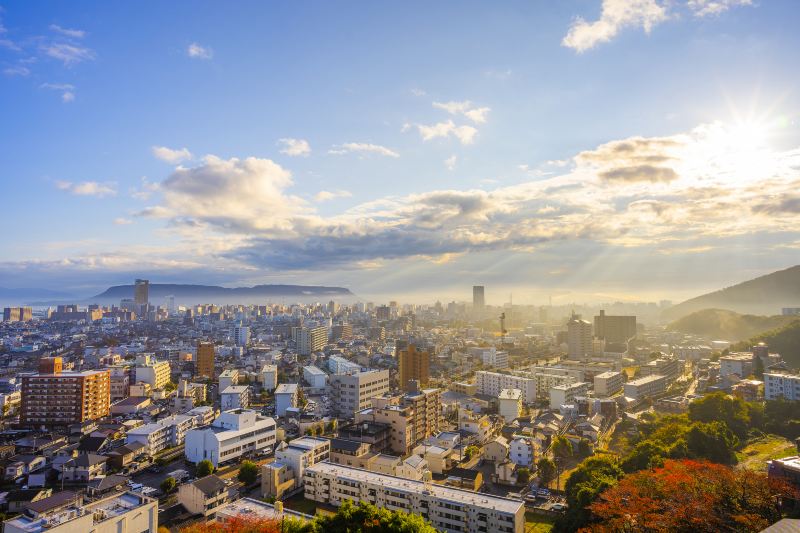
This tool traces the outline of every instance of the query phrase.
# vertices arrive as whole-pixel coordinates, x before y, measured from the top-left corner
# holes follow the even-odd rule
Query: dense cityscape
[[[673,304],[608,304],[607,309],[580,309],[585,315],[554,306],[486,305],[486,287],[472,286],[472,300],[428,305],[371,302],[245,305],[180,305],[172,295],[159,304],[150,298],[150,281],[138,278],[117,306],[65,304],[47,308],[7,307],[0,327],[3,483],[1,500],[5,532],[113,531],[121,522],[138,531],[177,530],[201,523],[224,523],[243,518],[310,520],[349,501],[420,516],[439,532],[523,532],[539,521],[574,528],[586,525],[587,505],[575,494],[573,477],[594,460],[611,461],[621,477],[683,456],[734,465],[740,428],[725,426],[724,413],[741,406],[760,405],[763,418],[771,404],[800,401],[800,376],[765,342],[745,346],[681,332],[630,314],[611,314],[638,308],[646,317],[670,310]],[[800,488],[800,460],[790,441],[779,436],[786,455],[749,465],[753,472]],[[650,442],[657,424],[676,424],[681,417],[691,426],[681,453]],[[784,308],[786,318],[800,314],[800,308]]]

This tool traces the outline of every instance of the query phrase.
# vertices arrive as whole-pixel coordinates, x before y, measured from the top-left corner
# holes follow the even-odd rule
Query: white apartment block
[[[317,327],[303,327],[298,330],[296,340],[297,350],[300,355],[309,355],[314,352],[322,350],[327,343],[328,339],[328,332],[327,327],[319,326]]]
[[[303,372],[304,380],[313,388],[318,389],[326,387],[328,377],[326,373],[317,367],[312,365],[303,367]]]
[[[276,388],[278,384],[277,371],[277,365],[264,365],[261,370],[261,380],[263,389],[270,392]]]
[[[640,400],[660,394],[666,390],[668,383],[666,377],[659,375],[652,375],[633,380],[624,385],[624,396],[636,400]]]
[[[550,398],[550,408],[554,410],[559,410],[560,406],[574,403],[577,396],[587,396],[589,384],[584,382],[580,383],[570,383],[551,387],[549,392]]]
[[[276,410],[275,412],[276,416],[285,416],[288,408],[297,407],[299,398],[299,388],[297,384],[281,384],[276,387],[274,395],[275,399]]]
[[[508,424],[520,416],[522,412],[522,392],[518,389],[503,389],[498,396],[498,410],[500,414]]]
[[[532,405],[536,403],[537,387],[535,378],[485,371],[477,371],[476,376],[477,392],[497,398],[503,389],[517,389],[521,391],[523,404]]]
[[[216,467],[220,464],[235,460],[245,454],[252,453],[267,453],[272,450],[276,442],[276,424],[273,418],[260,416],[257,412],[252,410],[238,409],[222,412],[209,427],[190,430],[186,435],[185,444],[185,456],[188,461],[195,463],[205,459],[210,460]]]
[[[484,366],[498,368],[508,368],[508,352],[504,351],[499,351],[493,347],[492,348],[486,349],[481,352],[481,360]]]
[[[334,355],[328,359],[328,368],[331,373],[336,374],[352,374],[361,372],[361,366],[342,357]]]
[[[594,378],[594,392],[597,397],[608,397],[613,395],[622,390],[624,383],[622,372],[609,371],[596,375]]]
[[[123,532],[156,533],[158,528],[158,501],[132,492],[117,493],[112,496],[94,501],[83,502],[83,497],[67,490],[29,504],[28,508],[20,515],[3,523],[3,532],[8,533],[115,533]]]
[[[720,357],[719,361],[720,365],[720,377],[724,377],[735,374],[743,379],[750,375],[753,370],[753,355],[750,353],[736,353]]]
[[[220,392],[221,411],[226,411],[234,409],[245,409],[249,408],[251,399],[251,391],[249,386],[243,385],[234,385],[228,387]]]
[[[248,345],[250,338],[250,327],[238,325],[233,328],[232,335],[234,341],[237,346],[244,347]]]
[[[147,446],[148,453],[153,454],[168,448],[178,446],[184,443],[186,435],[196,424],[196,417],[185,415],[174,415],[164,418],[153,423],[148,424],[129,430],[126,434],[126,443],[138,442]]]
[[[389,370],[371,370],[351,375],[343,374],[334,375],[330,377],[334,410],[340,417],[352,418],[356,412],[370,407],[372,398],[383,395],[389,392]]]
[[[535,458],[535,446],[534,441],[531,437],[515,436],[509,443],[509,458],[514,464],[519,466],[530,467],[533,465]]]
[[[323,462],[306,469],[304,478],[305,498],[338,507],[345,501],[366,502],[382,508],[420,515],[439,531],[450,533],[523,533],[525,525],[525,511],[523,502],[422,481],[411,480],[344,466]]]
[[[765,373],[763,377],[764,385],[764,396],[766,400],[775,400],[781,397],[787,400],[796,401],[800,400],[800,375],[781,374],[773,373]]]
[[[229,387],[232,386],[238,385],[239,379],[239,373],[238,369],[225,369],[220,375],[218,379],[218,390],[220,393]]]
[[[591,357],[594,351],[592,331],[592,325],[587,321],[582,319],[574,313],[567,325],[567,334],[568,358],[574,360],[585,360]]]

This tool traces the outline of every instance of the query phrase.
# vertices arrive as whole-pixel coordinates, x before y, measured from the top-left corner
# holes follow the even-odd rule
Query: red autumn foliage
[[[281,533],[281,521],[277,519],[263,518],[251,518],[235,517],[223,522],[210,522],[196,523],[181,529],[181,533]]]
[[[731,468],[718,464],[689,460],[669,460],[660,468],[642,471],[626,476],[615,486],[603,492],[590,508],[597,522],[582,530],[602,533],[609,532],[633,531],[645,533],[678,532],[759,531],[781,518],[780,502],[782,497],[797,498],[796,491],[787,484],[770,480],[763,473]]]

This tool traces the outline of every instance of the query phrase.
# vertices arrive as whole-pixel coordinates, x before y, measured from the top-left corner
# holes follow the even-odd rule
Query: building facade
[[[21,375],[21,390],[20,423],[28,425],[65,425],[99,419],[108,415],[110,411],[110,372],[105,370],[79,372],[62,372],[46,374]]]

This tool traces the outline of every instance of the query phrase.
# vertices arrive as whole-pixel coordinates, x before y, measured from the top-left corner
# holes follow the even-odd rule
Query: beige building
[[[608,397],[614,395],[622,389],[624,384],[624,379],[621,372],[609,371],[596,375],[594,378],[594,389],[596,397]]]
[[[110,372],[106,370],[79,372],[61,372],[45,374],[22,375],[20,423],[25,424],[44,425],[49,424],[64,425],[98,419],[107,416],[110,411]]]
[[[146,383],[150,385],[152,389],[162,389],[170,382],[171,370],[169,362],[165,361],[158,361],[150,354],[142,354],[137,356],[135,372],[136,376],[136,381]]]
[[[505,389],[501,390],[498,396],[498,410],[500,415],[509,423],[517,418],[521,416],[523,403],[522,400],[522,393],[519,389],[515,389]]]
[[[191,514],[201,514],[208,519],[214,519],[219,508],[230,502],[234,499],[232,492],[220,478],[213,474],[197,480],[195,482],[181,485],[178,490],[178,502]]]
[[[305,469],[318,463],[330,459],[331,442],[329,439],[313,437],[302,437],[293,440],[288,443],[283,443],[275,450],[275,462],[262,466],[262,496],[280,498],[286,493],[302,485],[303,476]]]
[[[339,416],[348,418],[353,416],[356,412],[370,407],[372,398],[383,395],[389,392],[389,370],[371,370],[350,375],[346,374],[337,374],[330,377],[331,390],[334,410]]]

